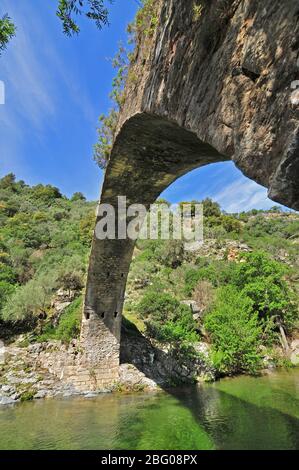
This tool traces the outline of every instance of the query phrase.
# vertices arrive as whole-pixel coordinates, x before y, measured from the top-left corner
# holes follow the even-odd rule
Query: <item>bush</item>
[[[280,263],[271,259],[266,253],[260,252],[246,253],[242,257],[242,263],[238,264],[234,274],[234,284],[247,296],[252,300],[254,309],[259,313],[259,317],[265,320],[282,320],[286,327],[291,329],[295,322],[298,316],[298,310],[293,300],[293,295],[284,277],[287,272],[287,268]]]
[[[208,281],[203,280],[198,283],[195,288],[192,297],[194,301],[196,301],[197,305],[198,305],[202,312],[205,312],[209,307],[214,299],[214,290],[212,284]]]
[[[146,331],[150,337],[154,338],[160,341],[171,342],[184,340],[193,342],[198,340],[198,336],[196,332],[196,324],[193,318],[191,310],[188,306],[180,304],[180,302],[167,293],[148,292],[140,302],[137,308],[142,318],[145,319]]]
[[[258,320],[258,315],[253,309],[253,302],[241,292],[231,286],[223,287],[218,290],[217,299],[210,313],[205,316],[204,325],[211,338],[212,344],[212,359],[213,363],[220,373],[225,374],[250,373],[256,373],[261,364],[261,356],[259,352],[262,330]]]
[[[0,281],[0,312],[1,310],[9,296],[14,292],[15,287],[11,284],[8,283],[4,281]]]
[[[185,276],[185,287],[184,289],[186,296],[191,297],[194,290],[198,283],[203,280],[208,281],[212,284],[213,287],[220,287],[221,285],[225,285],[232,282],[232,281],[236,267],[236,263],[223,261],[210,261],[205,265],[199,268],[191,267],[186,271]]]
[[[76,299],[66,308],[61,317],[58,325],[56,329],[52,325],[48,324],[41,335],[40,335],[35,339],[39,342],[45,342],[51,340],[59,340],[65,343],[69,343],[73,339],[77,338],[80,333],[80,328],[82,312],[82,295]]]
[[[181,265],[183,261],[184,257],[184,246],[183,242],[175,240],[172,240],[162,243],[157,251],[157,258],[160,263],[165,266],[170,268],[175,269]]]
[[[59,324],[56,330],[55,337],[57,339],[67,343],[73,339],[78,337],[80,333],[80,328],[82,312],[82,296],[73,301],[70,306],[66,308],[60,319]]]
[[[44,314],[49,304],[50,300],[55,284],[54,279],[49,274],[48,276],[44,275],[38,279],[29,281],[28,283],[23,286],[18,287],[2,309],[1,316],[4,321],[13,323],[20,322],[30,323],[41,314]]]

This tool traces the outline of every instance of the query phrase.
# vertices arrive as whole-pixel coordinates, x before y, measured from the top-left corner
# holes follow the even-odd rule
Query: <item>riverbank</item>
[[[78,340],[73,340],[69,344],[65,344],[60,341],[51,341],[40,343],[36,343],[24,346],[24,339],[22,335],[17,338],[14,343],[5,346],[2,350],[2,362],[0,370],[0,405],[7,405],[37,399],[60,397],[83,396],[90,398],[101,393],[120,392],[134,392],[153,391],[167,389],[185,384],[213,382],[219,377],[209,358],[209,344],[202,342],[192,344],[192,354],[188,351],[151,341],[134,328],[123,325],[119,374],[119,380],[108,387],[98,387],[96,383],[92,388],[77,388],[74,361],[80,362],[80,345]],[[295,339],[290,344],[290,349],[287,357],[281,348],[276,349],[276,358],[280,356],[280,363],[296,364],[299,356],[299,340]],[[274,372],[277,366],[273,357],[268,357],[265,350],[264,365],[264,370]],[[86,374],[92,374],[92,371],[86,370]],[[70,367],[73,375],[70,375]]]

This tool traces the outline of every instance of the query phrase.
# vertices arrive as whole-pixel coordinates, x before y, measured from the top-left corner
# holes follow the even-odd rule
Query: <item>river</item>
[[[222,380],[216,383],[175,389],[171,391],[155,393],[123,394],[103,395],[93,398],[52,399],[22,403],[7,407],[0,407],[0,449],[108,449],[191,450],[218,449],[299,449],[299,369],[272,373],[266,376],[255,378],[245,376]]]

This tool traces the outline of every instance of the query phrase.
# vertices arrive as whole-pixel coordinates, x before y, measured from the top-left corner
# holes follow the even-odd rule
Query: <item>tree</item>
[[[7,14],[0,18],[0,57],[2,53],[6,48],[8,43],[15,35],[16,30],[15,26],[9,16]]]
[[[259,348],[262,330],[258,320],[258,314],[254,310],[252,300],[232,286],[228,286],[218,289],[217,298],[213,308],[204,318],[204,325],[206,330],[210,335],[212,342],[212,359],[215,366],[220,373],[228,374],[247,373],[254,373],[259,369],[261,362],[261,356],[259,352]]]
[[[259,252],[248,253],[243,255],[243,263],[239,264],[235,272],[234,284],[240,289],[243,294],[252,300],[254,309],[258,312],[264,332],[265,339],[273,342],[273,331],[279,331],[281,343],[286,350],[289,348],[286,339],[285,328],[289,333],[293,330],[298,319],[298,307],[294,298],[294,294],[289,287],[284,277],[288,270],[285,266],[278,262],[271,259],[266,253]]]
[[[291,292],[284,277],[287,271],[286,267],[280,263],[271,259],[265,252],[254,252],[252,253],[245,253],[242,257],[242,263],[238,264],[234,274],[234,284],[247,296],[253,301],[254,308],[259,314],[260,318],[268,320],[271,319],[285,319],[286,324],[291,323],[291,317],[295,314],[293,305]]]
[[[51,275],[44,275],[37,279],[31,280],[25,285],[17,288],[2,309],[1,316],[4,321],[15,323],[20,321],[30,324],[41,314],[44,314],[49,304],[55,285],[55,278]]]
[[[203,212],[205,217],[219,217],[221,216],[221,212],[220,205],[216,202],[209,198],[207,198],[202,201],[203,207]]]
[[[184,257],[184,243],[179,240],[170,240],[161,244],[158,249],[156,255],[159,262],[163,265],[170,268],[175,269],[182,264]]]
[[[0,189],[7,189],[12,190],[15,188],[16,180],[16,176],[12,173],[7,174],[7,175],[0,179]]]
[[[221,218],[221,224],[227,232],[231,232],[240,233],[242,230],[242,225],[240,221],[239,221],[235,218],[231,216],[223,215]]]
[[[67,36],[71,36],[80,32],[80,29],[73,17],[83,15],[87,18],[95,22],[97,28],[101,29],[103,25],[108,24],[108,10],[105,6],[105,0],[58,0],[58,4],[56,13],[62,22],[63,27],[63,31]],[[9,16],[6,13],[0,20],[0,55],[6,48],[8,43],[16,33],[16,28],[13,22]],[[111,3],[112,0],[106,0]]]
[[[71,200],[72,201],[86,201],[86,199],[82,192],[75,192],[72,197]]]
[[[95,21],[97,27],[100,29],[108,23],[108,11],[105,5],[105,0],[59,0],[58,4],[57,15],[61,20],[63,25],[63,29],[64,33],[68,36],[79,33],[80,29],[78,25],[74,19],[74,15],[84,15],[89,19]]]
[[[32,198],[37,200],[43,204],[47,205],[48,206],[52,205],[55,199],[59,199],[63,198],[59,190],[55,187],[50,185],[46,185],[38,184],[32,188],[31,194]]]

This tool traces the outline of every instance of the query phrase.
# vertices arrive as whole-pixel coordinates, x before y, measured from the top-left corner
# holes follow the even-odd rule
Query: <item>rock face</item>
[[[147,388],[168,387],[184,383],[194,383],[194,381],[215,380],[216,372],[209,360],[209,346],[205,343],[197,343],[193,344],[189,354],[169,345],[163,345],[149,341],[149,340],[137,331],[132,331],[122,327],[122,339],[120,351],[120,378],[119,383],[125,387],[135,389],[142,386]]]
[[[101,202],[117,206],[117,195],[127,196],[127,204],[142,203],[147,207],[154,202],[161,192],[180,176],[195,168],[220,161],[233,160],[245,175],[268,188],[271,199],[299,210],[299,122],[298,99],[299,9],[297,0],[280,1],[276,0],[201,0],[196,12],[193,0],[159,0],[157,4],[158,25],[153,35],[144,35],[139,38],[126,89],[126,100],[119,119],[118,129],[102,188]],[[121,316],[127,277],[134,246],[133,240],[100,240],[95,235],[92,246],[80,343],[86,358],[85,367],[93,370],[98,384],[105,384],[118,379]]]
[[[78,343],[74,339],[69,345],[65,345],[58,341],[32,344],[25,348],[12,345],[6,347],[5,359],[0,366],[0,405],[9,405],[17,402],[38,399],[56,397],[68,397],[74,395],[94,396],[100,392],[109,392],[115,390],[122,390],[141,391],[145,389],[156,389],[160,387],[168,387],[178,383],[187,383],[195,380],[214,379],[215,372],[208,359],[208,346],[202,342],[193,346],[198,354],[195,358],[187,357],[179,351],[171,347],[160,349],[137,331],[123,329],[123,338],[121,352],[121,365],[117,370],[119,375],[116,383],[109,376],[109,369],[105,370],[103,364],[95,371],[84,367],[85,356],[81,353]],[[100,380],[103,375],[108,386],[106,388]],[[99,378],[99,371],[103,372]]]

